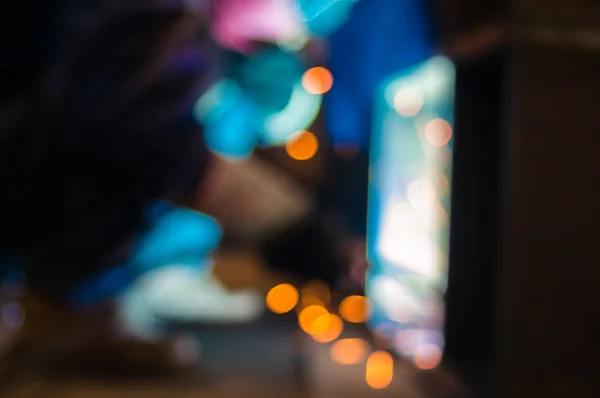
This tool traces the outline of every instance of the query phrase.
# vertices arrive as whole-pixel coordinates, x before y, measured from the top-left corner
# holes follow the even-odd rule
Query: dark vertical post
[[[508,130],[506,190],[498,294],[496,391],[498,397],[596,397],[600,388],[600,379],[597,374],[600,351],[599,329],[600,321],[600,259],[599,255],[600,197],[600,126],[598,119],[600,107],[600,2],[585,0],[515,0],[512,21],[514,37],[511,53],[511,118]]]

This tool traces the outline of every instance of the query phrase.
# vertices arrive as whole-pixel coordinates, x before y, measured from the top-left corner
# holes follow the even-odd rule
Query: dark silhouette
[[[0,252],[4,258],[18,259],[18,266],[24,269],[30,286],[57,300],[80,279],[125,259],[134,238],[144,227],[144,203],[151,198],[164,198],[184,204],[197,194],[208,159],[199,127],[191,115],[192,104],[205,84],[203,80],[208,67],[201,19],[173,1],[29,1],[9,1],[2,13],[2,57],[0,75],[0,176],[2,187],[0,198]]]

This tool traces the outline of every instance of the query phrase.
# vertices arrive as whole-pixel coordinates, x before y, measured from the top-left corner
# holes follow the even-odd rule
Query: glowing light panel
[[[369,325],[376,331],[383,327],[394,332],[387,339],[399,353],[412,359],[416,366],[422,369],[433,369],[440,363],[443,346],[443,295],[447,280],[449,233],[450,190],[455,72],[452,63],[443,57],[434,57],[395,76],[383,84],[375,113],[375,123],[371,147],[371,163],[369,196],[368,255],[370,268],[367,278],[367,295],[371,304]]]

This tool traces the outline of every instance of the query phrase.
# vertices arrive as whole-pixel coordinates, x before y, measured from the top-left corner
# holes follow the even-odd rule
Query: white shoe
[[[144,323],[149,327],[156,322],[156,318],[177,320],[184,322],[192,322],[222,324],[237,324],[251,322],[259,318],[264,311],[264,298],[259,294],[252,291],[228,291],[212,275],[208,267],[198,268],[193,268],[189,266],[170,266],[149,272],[142,277],[124,299],[124,307],[130,309],[129,315],[125,311],[125,317],[130,319],[132,323],[140,325]]]

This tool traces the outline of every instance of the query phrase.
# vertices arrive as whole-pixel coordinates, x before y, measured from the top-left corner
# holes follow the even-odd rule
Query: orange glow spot
[[[437,147],[441,147],[447,144],[450,140],[452,136],[452,128],[450,124],[445,120],[440,118],[436,118],[427,123],[424,131],[426,140],[432,145]]]
[[[331,296],[329,288],[327,284],[323,282],[318,280],[314,280],[307,283],[301,290],[301,294],[303,299],[303,304],[305,299],[310,301],[311,300],[316,301],[315,305],[320,303],[320,304],[326,307],[331,302]],[[310,304],[305,304],[306,306]]]
[[[330,321],[329,312],[323,307],[319,305],[312,305],[303,309],[298,316],[298,321],[302,330],[311,335],[324,333],[328,329]]]
[[[351,365],[360,363],[367,357],[369,350],[369,345],[364,339],[358,338],[352,338],[348,339],[341,339],[333,344],[330,349],[330,356],[333,361],[341,365]]]
[[[326,307],[323,301],[319,298],[313,294],[305,294],[303,291],[301,300],[302,306],[302,308],[304,308],[315,305],[317,306]]]
[[[316,341],[320,343],[326,343],[330,342],[334,340],[340,336],[343,330],[344,326],[342,319],[338,315],[331,314],[329,316],[329,320],[327,328],[325,332],[312,335],[312,338]]]
[[[287,152],[290,157],[296,160],[307,160],[313,157],[317,153],[319,146],[318,140],[314,134],[308,131],[304,131],[298,136],[294,136],[289,140],[286,143],[285,147]]]
[[[273,313],[282,314],[291,311],[296,305],[299,299],[299,294],[296,288],[289,284],[280,284],[271,289],[266,296],[266,305]]]
[[[369,386],[374,389],[381,389],[385,388],[391,384],[393,377],[393,369],[394,365],[392,356],[387,351],[376,351],[369,356],[366,367],[366,381]]]
[[[422,108],[423,104],[423,98],[421,93],[417,90],[409,87],[406,87],[399,90],[394,98],[394,107],[397,113],[403,116],[408,117],[412,117],[418,114]]]
[[[330,71],[323,67],[315,67],[310,69],[305,72],[302,78],[302,84],[306,91],[312,94],[325,94],[332,88],[333,84],[333,77]]]
[[[330,314],[327,314],[317,317],[312,324],[310,329],[310,333],[309,333],[311,336],[318,335],[325,333],[329,328],[331,323],[331,316]]]
[[[360,323],[365,322],[368,318],[368,302],[366,298],[362,296],[349,296],[344,299],[340,304],[339,311],[340,315],[347,321],[353,323]]]
[[[414,362],[417,367],[424,370],[429,370],[434,369],[440,365],[442,358],[442,353],[441,349],[437,345],[431,344],[423,344],[417,348],[414,354]]]

